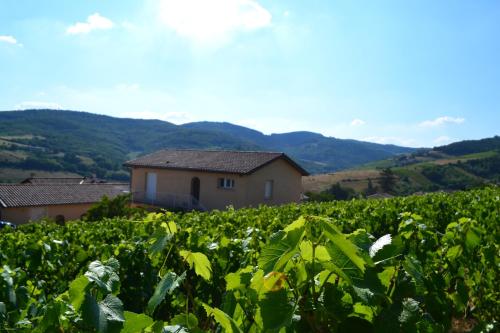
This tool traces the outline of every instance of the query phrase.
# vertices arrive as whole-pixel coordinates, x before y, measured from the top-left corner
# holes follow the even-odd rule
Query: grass
[[[38,177],[80,177],[82,176],[75,173],[65,172],[51,172],[36,170],[26,170],[7,168],[0,168],[0,183],[17,183],[29,177],[33,174]]]
[[[347,171],[343,171],[332,173],[315,175],[303,177],[302,181],[305,192],[320,192],[327,189],[332,185],[338,182],[344,187],[349,187],[359,192],[365,190],[368,184],[368,179],[372,180],[374,186],[378,185],[376,181],[380,176],[380,170],[349,170]]]

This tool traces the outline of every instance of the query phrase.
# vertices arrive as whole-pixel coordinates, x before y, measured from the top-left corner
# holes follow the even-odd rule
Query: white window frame
[[[217,184],[218,188],[227,189],[234,189],[235,185],[235,180],[231,178],[218,178]]]
[[[264,186],[264,199],[267,200],[272,200],[273,196],[274,188],[274,180],[266,180]]]

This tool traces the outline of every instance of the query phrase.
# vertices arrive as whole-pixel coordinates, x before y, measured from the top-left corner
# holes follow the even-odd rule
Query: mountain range
[[[22,111],[0,111],[0,181],[10,181],[8,172],[1,173],[2,169],[16,170],[78,173],[82,175],[95,174],[100,177],[123,180],[128,179],[128,173],[122,167],[123,162],[143,154],[164,148],[232,150],[282,151],[288,154],[311,173],[320,173],[331,172],[352,167],[406,153],[416,151],[411,148],[329,137],[313,132],[295,132],[267,135],[252,129],[224,122],[198,122],[176,125],[165,121],[119,118],[83,112],[55,110],[26,110]]]

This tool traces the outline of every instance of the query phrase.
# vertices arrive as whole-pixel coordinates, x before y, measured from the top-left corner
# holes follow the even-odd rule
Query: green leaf
[[[148,327],[153,324],[153,319],[145,314],[137,314],[133,312],[125,311],[124,314],[125,322],[123,328],[120,333],[137,333],[141,332]]]
[[[401,255],[405,247],[403,242],[400,236],[394,236],[392,240],[391,244],[386,245],[376,252],[373,258],[372,258],[376,266],[387,261],[392,258],[399,257],[397,256]]]
[[[480,233],[475,230],[472,228],[467,231],[465,241],[466,248],[469,250],[471,250],[479,245],[480,245],[481,241]]]
[[[237,332],[242,333],[242,332],[234,320],[228,315],[224,312],[219,309],[210,307],[210,306],[204,303],[203,302],[203,306],[206,312],[208,317],[214,317],[215,321],[224,329],[226,333],[230,333]]]
[[[178,325],[169,325],[164,327],[163,328],[161,332],[162,333],[189,333],[189,332],[185,327]]]
[[[89,281],[94,283],[105,293],[114,293],[118,292],[120,285],[120,281],[118,276],[116,272],[119,268],[119,263],[116,259],[112,258],[105,263],[98,261],[90,262],[88,270],[85,274]]]
[[[101,310],[105,316],[107,321],[124,322],[125,320],[123,312],[123,304],[119,298],[115,296],[110,294],[105,297],[100,303],[99,301],[99,306]]]
[[[370,257],[373,258],[380,250],[386,246],[391,244],[392,240],[392,238],[390,234],[386,234],[378,239],[370,246],[369,251]]]
[[[85,292],[86,288],[89,284],[89,279],[85,276],[80,276],[71,282],[68,293],[69,293],[69,299],[71,303],[75,310],[79,310],[85,298]]]
[[[403,263],[403,267],[408,274],[412,277],[415,282],[418,291],[423,292],[425,291],[425,284],[423,270],[420,262],[415,258],[411,256],[407,256],[404,262]]]
[[[230,273],[225,276],[226,284],[226,290],[228,291],[241,288],[244,288],[250,284],[252,277],[253,267],[250,266],[243,269],[238,270],[238,272],[234,273]]]
[[[334,266],[333,271],[349,282],[351,282],[355,279],[361,279],[365,270],[365,266],[367,263],[358,253],[358,248],[350,241],[334,226],[325,219],[318,219],[318,223],[326,236],[330,241],[326,244],[326,248],[332,259],[331,262]]]
[[[281,271],[291,258],[298,253],[298,245],[303,237],[305,228],[305,218],[299,218],[283,230],[276,233],[271,236],[270,241],[262,250],[258,260],[259,267],[263,269],[266,274],[272,271]]]
[[[147,313],[152,315],[157,306],[163,301],[167,293],[171,295],[173,291],[180,286],[185,277],[185,271],[181,276],[177,276],[174,272],[167,272],[157,286],[152,297],[150,299],[147,306]]]
[[[159,253],[163,251],[163,250],[171,239],[172,239],[173,235],[171,234],[160,234],[156,235],[152,238],[153,242],[149,249],[150,252],[155,253]]]
[[[206,256],[202,253],[198,252],[193,252],[184,250],[180,250],[180,254],[189,265],[192,269],[194,265],[194,267],[196,274],[202,277],[207,281],[211,279],[212,268],[210,262]]]
[[[85,293],[85,298],[82,304],[81,311],[82,309],[82,317],[85,324],[90,325],[95,328],[99,332],[104,332],[107,327],[107,323],[105,317],[101,316],[101,312],[99,308],[99,305],[94,297],[88,293]]]
[[[326,283],[324,290],[324,293],[322,298],[323,304],[327,311],[339,319],[346,317],[353,309],[353,303],[351,295],[341,290],[336,286],[330,283]]]
[[[197,327],[198,325],[198,320],[197,318],[194,314],[191,313],[187,314],[179,314],[175,316],[171,319],[169,323],[172,325],[180,325],[189,329],[193,329]]]
[[[408,324],[415,323],[418,317],[419,313],[419,302],[411,298],[405,298],[402,303],[402,307],[403,307],[402,311],[398,318],[399,322],[403,324]]]
[[[259,301],[260,314],[262,318],[263,325],[264,330],[277,330],[280,328],[288,326],[291,324],[292,318],[294,311],[294,307],[289,301],[286,290],[282,289],[281,290],[272,292],[267,292],[262,300]]]
[[[297,252],[298,252],[295,246],[286,242],[286,240],[274,240],[263,248],[260,255],[258,259],[258,263],[259,267],[263,269],[266,274],[272,271],[280,271]]]
[[[123,315],[123,305],[120,299],[110,294],[106,296],[106,298],[100,302],[97,302],[95,298],[88,293],[86,293],[84,301],[81,308],[83,320],[93,326],[97,331],[101,333],[116,332],[120,330],[125,319]]]
[[[341,233],[337,228],[332,225],[325,219],[318,219],[318,222],[329,241],[326,245],[326,248],[331,258],[330,265],[325,267],[331,270],[348,282],[352,284],[354,280],[362,280],[367,262],[358,253],[358,248]]]

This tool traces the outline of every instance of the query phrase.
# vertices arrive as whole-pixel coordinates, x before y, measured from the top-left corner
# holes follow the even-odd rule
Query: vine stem
[[[174,245],[172,244],[169,249],[163,263],[158,272],[158,275],[161,279],[161,273],[166,264],[166,262],[172,249]]]

